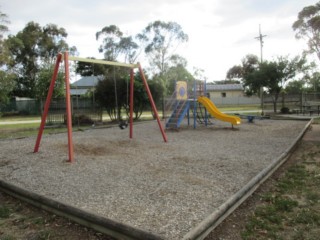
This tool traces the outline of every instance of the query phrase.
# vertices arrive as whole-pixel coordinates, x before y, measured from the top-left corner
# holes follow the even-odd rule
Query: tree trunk
[[[273,101],[274,113],[278,112],[277,111],[277,101],[279,96],[278,92],[277,94],[275,94]]]

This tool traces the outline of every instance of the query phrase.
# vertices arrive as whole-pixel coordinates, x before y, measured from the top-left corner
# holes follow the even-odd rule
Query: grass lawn
[[[31,136],[35,136],[38,134],[39,124],[40,123],[33,123],[29,124],[24,124],[4,125],[0,125],[0,139],[5,139],[22,138]],[[44,134],[53,134],[57,133],[66,132],[68,128],[64,127],[56,127],[54,128],[45,128],[44,130]]]
[[[1,117],[0,115],[0,122],[7,122],[24,121],[37,120],[41,120],[41,116],[13,116]]]
[[[275,184],[270,191],[260,195],[261,203],[257,206],[255,211],[249,218],[244,229],[241,234],[242,239],[248,240],[259,239],[289,239],[296,240],[305,239],[314,240],[319,239],[320,233],[320,160],[320,143],[315,141],[303,141],[294,155],[295,162]],[[319,118],[314,122],[319,124]]]

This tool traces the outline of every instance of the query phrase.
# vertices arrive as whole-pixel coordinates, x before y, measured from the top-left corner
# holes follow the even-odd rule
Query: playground
[[[0,188],[4,191],[33,204],[67,217],[120,239],[203,239],[222,218],[242,201],[285,160],[288,154],[304,133],[311,122],[292,120],[275,120],[258,118],[254,121],[241,121],[240,117],[222,113],[206,95],[205,87],[193,85],[193,97],[188,94],[188,86],[183,82],[177,82],[176,91],[167,103],[170,112],[161,120],[140,64],[126,64],[68,56],[67,52],[58,55],[52,79],[50,85],[37,137],[1,141],[0,152]],[[81,132],[72,132],[72,116],[69,83],[69,60],[89,62],[97,64],[115,65],[130,68],[130,110],[128,128],[119,129],[119,126],[104,128],[95,127]],[[62,57],[64,57],[66,93],[66,107],[67,133],[43,135],[47,115],[56,78]],[[156,121],[133,123],[133,108],[134,68],[138,68]]]
[[[196,129],[183,122],[179,131],[166,131],[168,141],[164,143],[156,121],[134,124],[134,137],[129,140],[129,129],[121,130],[117,127],[111,128],[93,129],[73,133],[74,163],[68,162],[68,152],[67,133],[43,135],[40,152],[32,153],[36,137],[1,141],[0,179],[23,189],[73,207],[136,230],[152,234],[153,238],[170,239],[183,239],[237,192],[281,155],[285,153],[295,140],[305,129],[306,121],[262,119],[251,123],[244,121],[238,126],[232,129],[228,122],[214,120],[214,124],[206,126],[199,124]]]

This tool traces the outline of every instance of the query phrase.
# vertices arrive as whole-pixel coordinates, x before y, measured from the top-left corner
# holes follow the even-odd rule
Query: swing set
[[[59,68],[61,62],[64,61],[65,73],[66,100],[67,130],[68,128],[68,155],[69,157],[68,162],[74,163],[74,155],[72,135],[72,123],[71,108],[70,91],[69,68],[69,61],[76,61],[107,65],[125,67],[130,68],[130,102],[129,106],[130,110],[129,119],[129,138],[132,139],[133,137],[133,105],[134,95],[133,97],[134,89],[134,69],[138,68],[140,74],[146,91],[153,111],[155,116],[161,133],[163,138],[164,142],[167,142],[167,137],[162,126],[153,98],[140,63],[135,64],[131,64],[116,62],[102,60],[83,58],[73,56],[69,56],[68,52],[58,53],[53,74],[50,84],[45,104],[37,137],[34,149],[34,153],[38,152],[46,120],[48,113],[51,100]]]

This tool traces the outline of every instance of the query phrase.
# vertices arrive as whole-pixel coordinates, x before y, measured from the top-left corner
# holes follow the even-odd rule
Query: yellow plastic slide
[[[228,115],[221,112],[214,104],[210,99],[204,96],[200,96],[199,98],[198,96],[198,102],[202,104],[208,110],[211,115],[219,120],[227,122],[229,122],[233,125],[237,125],[241,124],[241,120],[239,117],[235,116]]]

